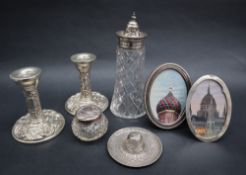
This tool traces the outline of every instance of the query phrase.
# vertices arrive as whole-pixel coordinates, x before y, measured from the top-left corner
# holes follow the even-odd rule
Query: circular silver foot
[[[65,106],[66,111],[72,115],[75,115],[76,112],[81,106],[89,104],[93,104],[99,107],[102,111],[102,112],[106,110],[109,104],[108,99],[103,95],[97,92],[92,92],[92,99],[89,101],[84,101],[79,97],[81,97],[81,93],[77,93],[69,98],[66,103]]]
[[[65,120],[63,116],[59,113],[53,110],[44,109],[43,111],[42,109],[42,117],[39,119],[34,119],[29,115],[31,114],[27,114],[18,119],[12,129],[12,134],[14,138],[18,141],[22,143],[31,144],[40,143],[51,139],[55,137],[61,132],[64,127],[65,123]]]

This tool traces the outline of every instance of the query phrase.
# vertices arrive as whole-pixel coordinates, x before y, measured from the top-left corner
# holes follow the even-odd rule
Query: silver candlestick
[[[80,73],[80,81],[81,91],[70,97],[67,101],[65,105],[66,110],[70,113],[70,114],[75,115],[78,109],[82,106],[90,104],[93,104],[97,106],[103,111],[108,107],[108,99],[103,95],[97,92],[91,92],[90,77],[91,62],[95,61],[96,57],[94,54],[88,53],[78,53],[80,54],[76,54],[71,57],[71,60],[75,65],[77,69]]]
[[[15,124],[12,130],[12,134],[15,139],[20,142],[30,144],[43,142],[51,139],[58,135],[63,129],[65,124],[65,120],[63,116],[59,113],[53,110],[47,109],[42,110],[41,106],[38,92],[37,88],[41,71],[41,69],[36,67],[27,67],[16,70],[10,74],[10,78],[16,82],[16,84],[20,86],[23,90],[24,95],[26,99],[26,102],[28,113],[20,118]]]

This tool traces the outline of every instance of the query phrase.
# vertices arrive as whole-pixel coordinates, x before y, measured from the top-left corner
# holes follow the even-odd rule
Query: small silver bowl
[[[72,130],[75,136],[79,139],[83,141],[92,141],[96,140],[100,138],[107,132],[108,126],[108,121],[106,117],[98,106],[92,104],[88,104],[83,106],[79,108],[72,122]]]

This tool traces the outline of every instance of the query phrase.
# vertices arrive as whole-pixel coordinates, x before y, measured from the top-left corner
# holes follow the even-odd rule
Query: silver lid
[[[102,112],[101,112],[100,108],[95,105],[91,104],[86,105],[82,106],[81,106],[76,113],[76,118],[80,121],[85,122],[89,122],[97,120],[101,116]]]
[[[119,47],[131,49],[138,49],[143,47],[144,45],[144,38],[148,35],[145,33],[140,31],[139,26],[136,20],[136,15],[134,11],[131,17],[131,18],[131,19],[128,23],[126,28],[125,31],[120,31],[116,32],[116,34],[118,37]]]
[[[156,135],[149,131],[143,128],[135,127],[128,127],[119,130],[112,134],[108,141],[107,146],[108,151],[111,157],[116,161],[126,166],[133,167],[140,167],[147,166],[153,163],[159,159],[162,153],[162,145],[160,140]]]

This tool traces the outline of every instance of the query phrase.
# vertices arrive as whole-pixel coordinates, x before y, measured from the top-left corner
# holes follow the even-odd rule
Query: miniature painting
[[[197,137],[204,141],[209,141],[214,138],[216,138],[224,132],[225,125],[227,125],[228,107],[228,101],[227,101],[229,92],[226,96],[224,89],[220,83],[211,79],[205,79],[195,86],[191,93],[189,100],[189,109],[187,117],[193,132]]]
[[[165,64],[156,70],[157,72],[150,77],[151,80],[148,85],[149,86],[146,99],[147,99],[147,103],[148,107],[147,108],[149,116],[154,123],[155,124],[160,127],[166,129],[172,128],[183,121],[184,117],[185,106],[188,92],[190,84],[190,80],[184,78],[187,77],[188,79],[188,74],[184,71],[181,72],[182,69],[177,65],[171,64]],[[163,71],[157,71],[161,69],[162,67]],[[185,74],[186,76],[182,76]]]

